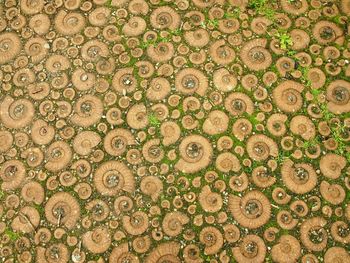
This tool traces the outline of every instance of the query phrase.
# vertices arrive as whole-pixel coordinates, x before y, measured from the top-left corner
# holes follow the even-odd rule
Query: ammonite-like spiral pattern
[[[0,262],[77,263],[181,263],[239,263],[350,262],[350,36],[350,0],[169,0],[0,0]]]
[[[10,32],[12,33],[0,33],[0,65],[7,63],[14,59],[21,51],[22,46],[21,41],[18,35],[14,33]]]

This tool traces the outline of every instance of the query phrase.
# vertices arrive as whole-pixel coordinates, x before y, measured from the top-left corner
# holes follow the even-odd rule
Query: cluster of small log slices
[[[265,16],[260,9],[253,10],[246,0],[111,0],[21,0],[2,0],[0,4],[0,167],[1,200],[0,211],[0,257],[3,262],[37,262],[41,263],[86,262],[184,262],[188,263],[203,262],[349,262],[350,180],[349,154],[350,128],[350,26],[350,0],[279,0],[269,3],[273,16]],[[281,31],[292,38],[287,50],[280,45]]]

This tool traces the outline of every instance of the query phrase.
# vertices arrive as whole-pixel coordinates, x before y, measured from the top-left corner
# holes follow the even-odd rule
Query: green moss
[[[333,118],[335,117],[335,115],[329,111],[326,103],[323,103],[319,105],[320,107],[321,113],[323,117],[324,120],[328,121]]]
[[[112,8],[112,0],[107,0],[105,4],[106,7]]]
[[[248,8],[254,10],[259,14],[262,15],[271,20],[274,21],[274,17],[276,13],[274,9],[271,8],[271,4],[272,4],[276,1],[260,0],[250,0],[248,3]]]
[[[210,19],[206,20],[201,23],[201,27],[205,28],[206,29],[208,27],[215,29],[217,29],[219,24],[219,20],[217,19]]]
[[[311,94],[313,95],[314,99],[317,99],[318,97],[322,92],[322,90],[318,89],[311,89]]]
[[[277,157],[275,159],[279,166],[287,159],[290,159],[291,157],[291,152],[289,151],[284,150],[280,150]]]
[[[160,121],[154,113],[150,113],[148,116],[148,120],[151,126],[158,127],[160,127],[161,123]]]
[[[319,136],[315,136],[313,139],[305,141],[304,142],[302,147],[305,149],[308,149],[313,146],[321,143],[322,141],[321,137],[318,135]]]
[[[15,241],[19,239],[22,236],[19,233],[15,232],[12,230],[8,228],[6,228],[4,232],[7,236],[8,235],[11,241]]]
[[[44,215],[44,207],[41,205],[37,204],[33,204],[33,207],[38,211],[40,215]]]
[[[274,36],[278,39],[280,48],[284,50],[289,50],[293,44],[293,42],[291,36],[286,32],[280,31]]]

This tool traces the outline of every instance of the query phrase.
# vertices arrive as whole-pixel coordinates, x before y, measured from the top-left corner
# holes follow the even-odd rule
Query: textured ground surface
[[[350,63],[350,0],[171,0],[93,0],[89,1],[73,0],[0,0],[0,262],[76,262],[141,262],[152,263],[187,262],[282,262],[349,262],[350,221]]]

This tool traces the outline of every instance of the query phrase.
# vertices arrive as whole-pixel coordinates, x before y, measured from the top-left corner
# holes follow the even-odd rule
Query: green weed
[[[308,140],[304,142],[302,147],[305,149],[307,149],[315,145],[317,145],[321,143],[321,138],[318,136],[317,136],[313,138],[314,139]]]
[[[112,8],[112,0],[108,0],[105,4],[107,7]]]
[[[331,136],[337,144],[337,148],[335,152],[340,155],[349,155],[349,153],[346,153],[347,143],[342,136],[343,133],[346,132],[346,128],[344,125],[340,125],[334,126],[330,125],[331,132]],[[333,113],[329,111],[327,105],[324,103],[320,105],[321,112],[323,116],[323,119],[327,121],[327,122],[336,117]]]
[[[250,0],[248,3],[248,8],[259,10],[264,7],[267,3],[269,1],[265,0]]]
[[[305,87],[311,88],[311,82],[308,76],[310,68],[311,67],[298,67],[298,68],[301,72],[302,76],[301,77],[301,81],[307,86]],[[311,93],[317,93],[317,91],[318,90],[312,90]],[[317,95],[319,94],[315,94]]]
[[[319,95],[320,94],[323,92],[319,89],[311,89],[311,93],[313,96],[315,100]]]
[[[291,156],[290,152],[289,152],[282,150],[283,151],[279,151],[278,155],[275,159],[278,164],[278,165],[282,164],[285,160],[290,158]]]
[[[332,137],[335,141],[337,144],[337,148],[335,151],[336,153],[340,155],[344,155],[346,150],[346,143],[341,135],[344,130],[344,126],[340,126],[340,127],[331,128],[332,136]]]
[[[38,211],[40,215],[42,215],[46,212],[44,212],[44,207],[41,205],[37,204],[33,204],[34,208]]]
[[[263,0],[250,0],[248,4],[248,8],[251,9],[255,10],[261,15],[262,15],[271,20],[274,21],[275,11],[275,10],[270,7],[269,4],[270,3],[274,2],[273,1]]]
[[[160,42],[170,42],[171,41],[170,37],[160,37],[159,40],[158,44]]]
[[[171,35],[178,36],[182,34],[183,32],[181,29],[177,28],[177,29],[170,31],[167,32]]]
[[[275,16],[275,11],[273,9],[269,8],[266,8],[262,10],[262,15],[263,15],[268,18],[268,19],[273,21]]]
[[[345,155],[346,158],[349,163],[350,163],[350,152],[347,152]],[[349,201],[350,201],[350,200],[349,199]]]
[[[212,19],[214,20],[209,20],[208,23],[208,25],[213,27],[216,28],[217,28],[219,23],[217,19]]]
[[[280,48],[284,50],[289,50],[293,43],[291,36],[285,32],[278,32],[276,35],[277,38],[279,42]]]
[[[11,241],[15,241],[19,239],[20,238],[20,234],[15,232],[8,228],[5,229],[5,234],[8,235]]]
[[[160,127],[160,123],[161,124],[159,120],[154,113],[152,113],[148,115],[148,120],[151,126],[158,127]]]
[[[297,52],[294,50],[288,50],[287,52],[287,56],[292,57],[294,57],[295,56]]]
[[[328,121],[336,116],[328,110],[327,104],[324,103],[320,105],[321,115],[322,113],[323,118],[327,121]]]
[[[212,20],[208,20],[205,22],[204,20],[201,24],[201,26],[204,28],[211,27],[215,29],[218,27],[219,21],[218,19],[210,19]]]

